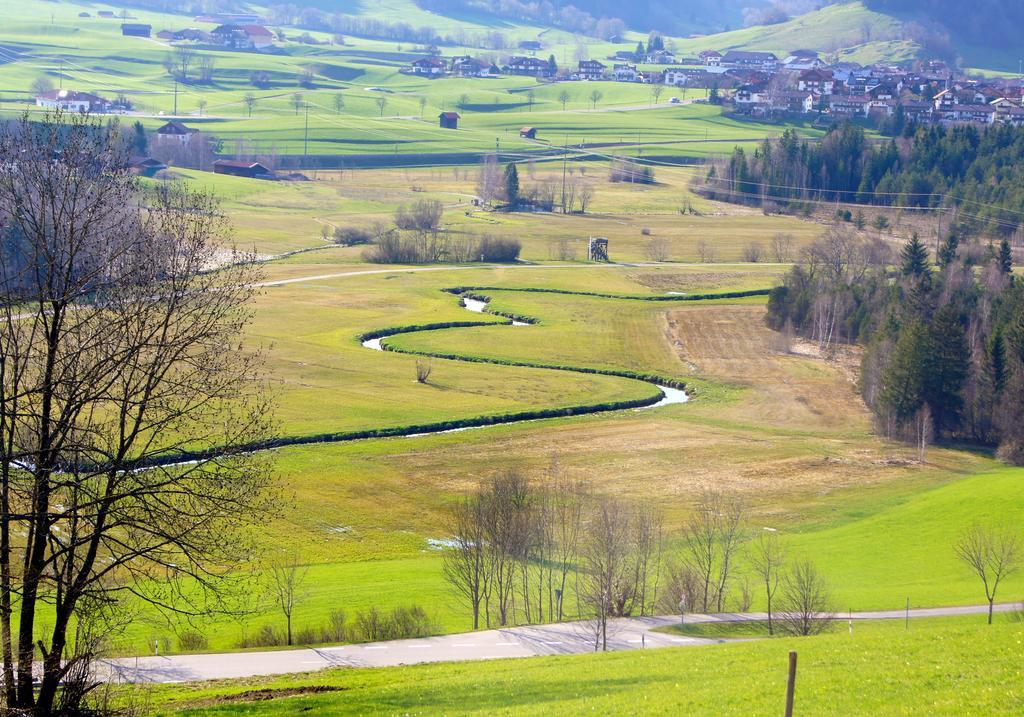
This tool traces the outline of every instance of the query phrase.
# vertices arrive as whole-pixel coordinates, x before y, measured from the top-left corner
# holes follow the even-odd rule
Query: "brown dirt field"
[[[724,381],[747,389],[734,417],[764,423],[768,428],[865,433],[870,430],[870,413],[857,392],[856,383],[857,356],[848,350],[827,361],[816,355],[816,346],[802,342],[785,351],[782,335],[767,328],[763,320],[765,309],[760,306],[694,306],[671,311],[667,317],[669,338],[679,357],[695,375]]]

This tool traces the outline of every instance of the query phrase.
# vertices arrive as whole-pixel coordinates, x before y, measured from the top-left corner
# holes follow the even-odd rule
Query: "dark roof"
[[[250,169],[259,167],[269,172],[265,166],[258,162],[219,159],[214,162],[214,166],[226,166]]]
[[[460,119],[460,115],[456,112],[441,112],[439,117],[447,119]]]
[[[750,60],[758,60],[765,61],[778,59],[773,53],[756,51],[747,51],[729,50],[723,58],[727,61]]]
[[[198,132],[199,130],[187,126],[180,122],[173,120],[171,120],[156,130],[157,134],[168,135],[184,135]]]

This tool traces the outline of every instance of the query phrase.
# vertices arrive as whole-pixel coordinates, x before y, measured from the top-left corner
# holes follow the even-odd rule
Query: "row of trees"
[[[816,341],[825,349],[838,342],[861,342],[864,346],[861,381],[862,392],[884,434],[911,439],[923,449],[933,434],[999,446],[1002,457],[1015,462],[1024,461],[1024,296],[1024,285],[1012,278],[1012,252],[1007,239],[996,246],[961,241],[951,233],[939,248],[937,268],[932,266],[928,249],[914,235],[896,259],[881,240],[864,239],[851,230],[833,228],[819,241],[812,245],[769,298],[767,321],[773,329],[794,330]]]
[[[593,184],[580,177],[567,174],[560,182],[548,179],[522,186],[517,165],[511,162],[502,168],[495,155],[490,154],[483,159],[477,174],[476,194],[484,205],[502,204],[510,211],[529,208],[545,211],[559,210],[563,213],[586,212],[593,201],[595,192]]]
[[[826,583],[811,563],[797,561],[790,564],[775,532],[764,531],[752,541],[743,501],[714,491],[702,495],[681,537],[682,549],[670,554],[660,512],[648,503],[592,494],[586,484],[565,477],[553,468],[541,485],[514,471],[483,480],[451,509],[449,530],[452,537],[444,559],[445,578],[472,615],[474,627],[582,619],[592,632],[596,649],[606,648],[611,618],[666,612],[721,612],[733,604],[749,609],[755,590],[764,595],[770,632],[780,626],[796,634],[810,634],[823,628],[830,613]],[[744,558],[749,573],[740,578]],[[738,585],[740,597],[732,600]]]
[[[713,163],[700,189],[709,195],[726,200],[752,204],[797,202],[801,200],[861,203],[926,209],[956,207],[954,227],[959,234],[1007,236],[1018,230],[1024,210],[1024,129],[1005,125],[983,129],[971,125],[910,127],[903,137],[878,145],[868,141],[863,128],[848,123],[834,128],[817,144],[801,140],[794,129],[787,129],[778,140],[766,140],[751,154],[738,147],[729,159]]]

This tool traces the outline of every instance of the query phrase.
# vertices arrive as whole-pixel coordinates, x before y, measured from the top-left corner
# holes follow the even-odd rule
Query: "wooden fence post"
[[[785,717],[793,717],[795,687],[797,664],[797,651],[789,651],[789,664],[786,696]]]

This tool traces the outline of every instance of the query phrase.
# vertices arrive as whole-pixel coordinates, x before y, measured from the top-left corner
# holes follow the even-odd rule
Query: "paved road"
[[[540,626],[527,626],[425,638],[341,646],[270,651],[122,658],[104,662],[108,677],[122,681],[168,683],[306,672],[331,667],[382,667],[408,664],[588,653],[594,651],[594,634],[587,623],[562,623]],[[678,636],[653,631],[658,628],[677,623],[680,618],[673,616],[613,620],[609,629],[609,650],[621,650],[708,645],[722,640]],[[985,614],[987,605],[917,609],[909,611],[911,618]],[[686,615],[688,623],[733,622],[766,619],[764,613],[729,613],[713,615]],[[837,614],[837,620],[903,619],[907,613],[903,610]],[[1016,604],[996,605],[999,613],[1020,608]]]

